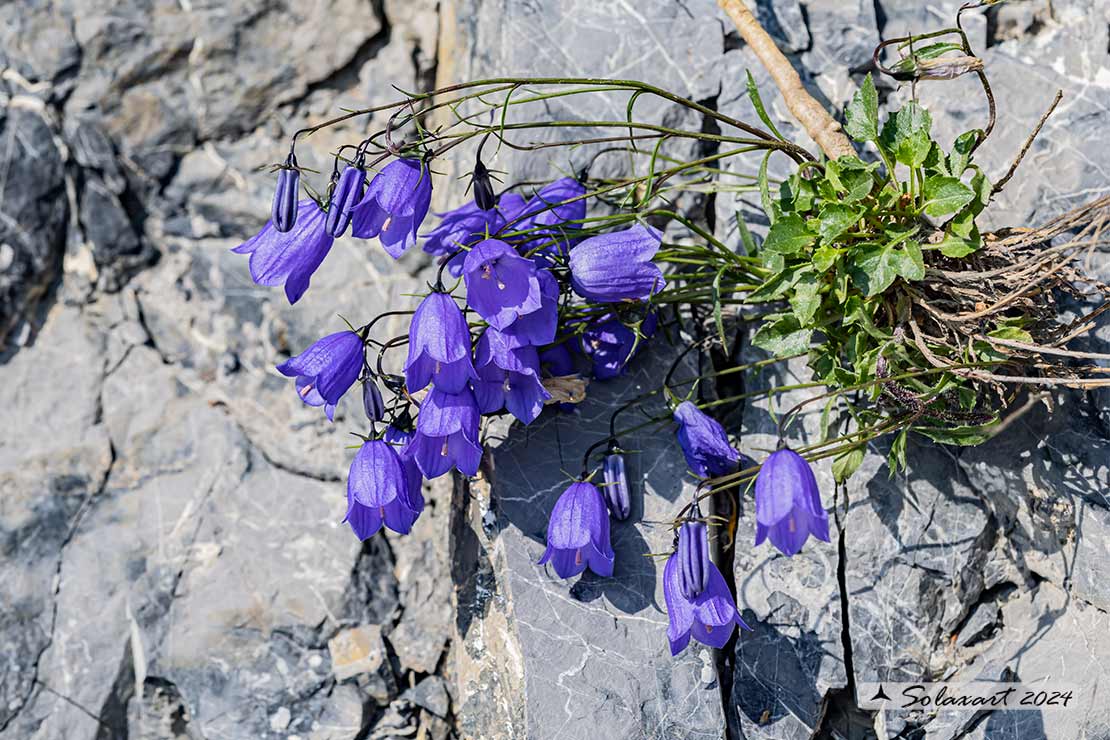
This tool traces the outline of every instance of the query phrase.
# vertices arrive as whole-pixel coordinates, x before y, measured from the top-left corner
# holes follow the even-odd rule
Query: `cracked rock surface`
[[[342,524],[349,421],[361,413],[357,397],[341,404],[334,426],[299,402],[272,366],[336,325],[335,313],[362,317],[411,303],[427,263],[414,254],[396,264],[377,247],[341,239],[294,310],[277,290],[256,287],[232,247],[260,228],[269,211],[271,178],[257,167],[280,160],[293,130],[339,111],[392,99],[391,85],[413,90],[496,73],[642,78],[749,121],[757,118],[741,81],[750,68],[781,132],[808,146],[764,73],[712,1],[326,0],[315,3],[33,1],[0,5],[0,378],[6,391],[0,435],[0,740],[543,738],[1047,738],[1110,737],[1106,636],[1110,599],[1110,394],[1063,395],[1052,415],[1035,411],[981,449],[911,445],[909,470],[890,478],[879,442],[845,492],[835,493],[828,466],[817,468],[833,536],[791,560],[755,548],[751,499],[713,502],[721,515],[739,505],[737,530],[713,544],[752,630],[719,654],[695,644],[675,659],[667,648],[658,559],[671,545],[665,521],[692,489],[670,427],[642,431],[628,442],[633,518],[612,528],[619,578],[560,581],[539,566],[547,514],[588,444],[608,434],[608,408],[654,383],[671,361],[665,346],[641,355],[624,379],[595,386],[576,416],[547,413],[531,428],[495,427],[488,468],[475,482],[436,480],[414,534],[359,543]],[[1066,96],[991,213],[992,225],[1031,225],[1110,191],[1110,149],[1099,145],[1110,122],[1109,10],[1098,0],[1021,0],[967,20],[994,87],[1001,123],[980,157],[988,176],[999,177],[1059,86]],[[960,1],[759,0],[752,4],[816,96],[838,110],[850,99],[878,40],[948,24]],[[856,683],[926,677],[1076,682],[1080,708],[1063,715],[1030,711],[987,714],[863,712],[853,698]],[[971,81],[920,85],[943,142],[985,119]],[[721,416],[746,453],[759,458],[773,444],[774,418],[791,399],[725,407]],[[758,193],[682,203],[711,217],[719,237],[735,243],[737,212],[759,233]],[[582,156],[503,154],[496,164],[516,177],[556,177]],[[702,393],[723,396],[805,378],[804,366],[793,364]],[[316,135],[301,162],[319,168],[334,145],[363,133],[360,122]],[[560,117],[624,117],[623,101],[600,97],[587,109],[557,108]],[[444,177],[434,209],[456,205],[463,186]],[[673,121],[673,108],[644,99],[637,115]],[[884,106],[898,108],[910,91],[879,83]],[[1110,329],[1086,338],[1086,350],[1110,352]],[[818,410],[794,425],[801,438],[817,434]],[[736,361],[759,359],[738,329]],[[1106,256],[1094,254],[1091,268],[1110,281]],[[733,170],[752,175],[759,161],[734,160]]]

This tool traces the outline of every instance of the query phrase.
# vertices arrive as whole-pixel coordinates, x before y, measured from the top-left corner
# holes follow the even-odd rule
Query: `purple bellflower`
[[[664,569],[663,584],[669,622],[667,633],[672,655],[676,655],[686,648],[691,637],[704,644],[718,649],[724,646],[732,634],[735,624],[744,629],[751,629],[740,617],[731,593],[716,565],[711,561],[706,561],[706,586],[695,598],[687,598],[683,593],[681,579],[681,555],[677,550],[668,559]]]
[[[422,402],[417,420],[416,431],[406,449],[415,460],[424,477],[431,479],[444,474],[454,467],[464,474],[472,476],[477,473],[483,449],[478,441],[480,413],[473,393],[468,387],[456,394],[447,393],[434,387]]]
[[[411,490],[412,479],[394,447],[384,440],[371,440],[364,443],[356,454],[349,471],[347,487],[348,510],[345,519],[360,539],[365,540],[377,533],[383,525],[400,534],[408,534],[423,507],[423,500],[419,490],[419,480],[415,492]],[[420,497],[419,504],[411,498],[413,493]]]
[[[542,309],[542,298],[536,266],[533,262],[520,256],[512,246],[500,240],[488,239],[477,244],[466,256],[463,267],[463,274],[466,286],[468,304],[493,327],[500,330],[505,329],[520,316]]]
[[[539,355],[542,367],[546,373],[552,377],[559,377],[577,374],[577,367],[572,353],[566,341],[551,346],[541,351]]]
[[[761,467],[755,482],[756,528],[756,546],[769,538],[772,544],[789,557],[799,552],[809,535],[826,542],[830,541],[827,514],[821,503],[819,490],[814,473],[804,458],[792,450],[784,447],[771,454]]]
[[[524,207],[524,215],[519,222],[508,227],[512,231],[532,231],[527,244],[536,244],[554,241],[555,243],[544,247],[543,252],[565,254],[569,243],[568,232],[579,230],[579,224],[566,222],[581,221],[586,218],[586,201],[582,196],[586,194],[586,186],[572,178],[563,178],[543,186]]]
[[[603,468],[603,475],[605,484],[602,489],[608,509],[613,516],[619,521],[627,520],[630,513],[630,492],[626,473],[624,456],[618,451],[614,449],[607,454]]]
[[[542,412],[545,402],[551,398],[540,378],[540,363],[537,348],[530,345],[516,345],[511,338],[495,329],[487,328],[479,340],[476,350],[476,363],[480,380],[475,385],[475,393],[481,413],[491,413],[503,407],[524,424],[529,424]]]
[[[467,251],[462,247],[468,247],[497,233],[509,219],[515,218],[524,208],[525,202],[523,197],[515,193],[503,193],[493,210],[482,210],[472,201],[463,206],[440,215],[441,223],[427,235],[423,247],[424,251],[435,256],[449,257],[448,270],[455,278],[461,275]]]
[[[610,525],[607,510],[601,494],[596,486],[586,481],[580,481],[570,485],[557,501],[550,516],[547,532],[547,545],[538,565],[550,563],[560,578],[569,578],[581,573],[588,567],[596,574],[606,577],[612,576],[615,555],[610,544]]]
[[[727,435],[720,423],[700,410],[691,401],[684,401],[674,410],[674,419],[679,424],[676,435],[690,470],[699,477],[706,477],[726,474],[735,470],[739,460],[739,454],[729,443]]]
[[[570,250],[571,286],[580,296],[596,302],[610,302],[644,300],[663,289],[666,282],[659,267],[652,261],[660,246],[662,235],[657,229],[637,223],[628,229],[587,238]]]
[[[430,204],[432,189],[430,170],[417,159],[397,159],[385,166],[371,181],[361,201],[354,206],[352,212],[352,234],[359,238],[379,238],[383,246],[392,257],[397,258],[417,242],[417,231],[425,218]]]
[[[324,406],[328,419],[333,420],[336,403],[356,380],[364,364],[364,340],[353,331],[341,331],[327,336],[317,341],[302,353],[277,366],[277,370],[285,376],[296,378],[297,393],[305,403],[312,406]]]
[[[594,377],[601,380],[609,379],[619,376],[642,344],[642,340],[638,343],[635,331],[618,319],[615,314],[607,313],[596,320],[582,335],[580,345],[583,353],[592,360]],[[646,338],[653,334],[657,324],[656,313],[651,313],[641,322],[640,331]]]
[[[297,214],[292,228],[286,232],[280,231],[271,220],[257,235],[230,251],[239,254],[250,254],[249,267],[252,279],[257,285],[272,286],[284,285],[289,304],[295,304],[308,288],[311,276],[320,265],[328,253],[334,240],[324,229],[325,213],[313,200],[302,200],[297,205]]]
[[[709,555],[707,525],[701,521],[688,520],[679,528],[677,552],[678,556],[680,591],[685,600],[693,600],[705,590],[708,584],[710,559]]]
[[[408,479],[409,487],[409,505],[417,516],[422,512],[425,504],[422,491],[423,477],[418,465],[408,449],[409,444],[414,436],[412,432],[402,430],[391,425],[387,427],[383,438],[397,451]]]
[[[297,200],[299,192],[299,171],[293,165],[292,158],[286,162],[286,167],[279,170],[277,185],[272,204],[272,217],[271,222],[276,230],[282,233],[290,231],[294,226],[298,213]]]
[[[348,165],[342,173],[330,199],[325,225],[325,231],[330,235],[336,238],[341,237],[351,223],[351,209],[362,199],[365,180],[365,173],[361,166],[355,165]]]
[[[411,394],[432,383],[439,389],[448,393],[458,393],[464,389],[469,381],[477,378],[472,361],[469,329],[462,313],[452,297],[446,293],[432,292],[421,303],[414,314],[410,325],[408,354],[404,369],[407,389]]]

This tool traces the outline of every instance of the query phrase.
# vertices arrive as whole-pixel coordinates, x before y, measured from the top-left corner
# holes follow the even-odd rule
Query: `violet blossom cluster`
[[[408,534],[424,508],[423,482],[453,472],[476,476],[483,456],[482,417],[506,413],[527,426],[554,400],[549,379],[575,375],[581,361],[596,380],[618,377],[656,328],[659,314],[652,301],[668,282],[656,260],[664,236],[654,226],[638,221],[605,233],[582,233],[589,200],[583,179],[563,177],[530,194],[510,189],[496,195],[480,157],[473,176],[474,200],[439,216],[438,225],[423,232],[432,196],[433,174],[426,160],[396,157],[373,175],[359,154],[339,172],[338,161],[325,199],[300,198],[299,171],[292,153],[279,172],[270,220],[259,233],[232,251],[248,255],[251,278],[259,285],[282,286],[291,305],[301,298],[337,238],[375,239],[395,259],[419,244],[439,261],[438,277],[412,314],[406,335],[386,342],[373,338],[373,323],[329,334],[276,367],[291,379],[302,403],[322,408],[330,421],[341,398],[358,383],[369,428],[349,468],[345,520],[361,540],[385,528]],[[546,548],[538,563],[569,579],[589,569],[603,578],[614,574],[616,557],[610,542],[610,522],[630,519],[632,495],[622,448],[611,438],[600,472],[587,470],[561,494],[550,513]],[[671,651],[677,654],[693,639],[719,649],[742,622],[728,584],[710,556],[708,528],[695,499],[687,517],[677,525],[674,549],[666,561],[663,578]],[[755,484],[757,545],[767,539],[788,557],[797,553],[810,535],[828,542],[828,523],[812,470],[802,457],[784,446],[765,460]],[[743,459],[720,424],[689,400],[675,402],[676,439],[692,475],[705,479],[737,472]],[[386,350],[408,345],[401,375],[381,369]],[[444,272],[458,280],[453,288],[444,287]],[[379,385],[393,391],[387,404]],[[376,363],[367,353],[377,348]]]

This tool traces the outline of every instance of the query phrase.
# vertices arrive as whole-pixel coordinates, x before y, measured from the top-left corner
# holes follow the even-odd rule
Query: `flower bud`
[[[614,452],[606,456],[603,472],[605,484],[602,489],[608,508],[613,517],[620,521],[624,521],[629,517],[630,509],[630,496],[623,455]]]
[[[278,179],[272,205],[272,222],[277,231],[284,233],[290,231],[296,223],[298,207],[297,199],[299,190],[299,171],[292,168],[282,168],[278,174]]]
[[[678,558],[680,589],[684,598],[691,600],[703,592],[707,586],[709,574],[709,559],[707,527],[703,522],[688,520],[682,524],[679,531]]]
[[[481,211],[488,211],[494,209],[497,203],[494,193],[489,171],[479,159],[475,164],[471,182],[474,193],[474,202]]]
[[[385,408],[383,399],[379,389],[372,378],[366,377],[363,382],[363,404],[366,415],[370,421],[383,421],[385,414]]]
[[[330,200],[325,223],[325,229],[327,234],[334,237],[340,237],[347,229],[351,220],[351,209],[361,201],[365,182],[365,174],[361,167],[354,165],[348,165],[344,170]]]

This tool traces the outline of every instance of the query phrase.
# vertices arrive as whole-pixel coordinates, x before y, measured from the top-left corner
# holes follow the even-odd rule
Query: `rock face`
[[[411,306],[426,277],[418,254],[397,264],[378,249],[341,239],[294,311],[279,292],[254,285],[232,247],[259,228],[268,213],[271,177],[258,168],[283,159],[291,132],[335,113],[392,99],[391,84],[409,90],[502,73],[640,78],[749,121],[757,117],[741,81],[750,68],[780,131],[806,145],[774,87],[711,0],[586,2],[330,0],[318,4],[64,1],[0,4],[0,376],[6,389],[0,450],[0,740],[155,738],[738,738],[879,737],[1072,738],[1110,735],[1104,649],[1110,593],[1103,575],[1110,566],[1110,395],[1062,395],[1052,415],[1037,409],[985,447],[961,450],[914,444],[908,471],[890,478],[878,443],[846,489],[836,491],[827,466],[817,468],[834,536],[788,561],[754,541],[751,499],[715,496],[714,513],[736,517],[736,530],[712,545],[752,629],[719,654],[696,645],[674,659],[667,650],[659,560],[670,548],[669,521],[693,488],[666,422],[624,438],[635,492],[632,519],[613,527],[619,579],[586,576],[563,583],[539,565],[547,514],[590,443],[606,436],[612,406],[652,386],[671,361],[667,347],[640,356],[625,379],[594,386],[580,411],[490,432],[494,450],[479,480],[436,482],[414,534],[358,544],[342,524],[348,431],[360,412],[356,399],[343,402],[333,426],[297,400],[271,367],[347,317]],[[1107,9],[1095,0],[1027,0],[967,17],[965,26],[987,65],[999,107],[999,126],[980,156],[989,177],[1002,174],[1058,86],[1066,96],[991,212],[996,225],[1030,225],[1108,191],[1109,149],[1096,145],[1108,123]],[[753,4],[817,96],[837,108],[849,101],[879,40],[948,23],[960,2],[761,0]],[[1083,708],[1064,714],[865,713],[854,701],[857,683],[929,676],[1060,680],[1061,665]],[[943,140],[984,122],[973,80],[919,85]],[[800,396],[723,405],[720,416],[748,454],[761,457],[773,443],[773,417]],[[681,203],[713,217],[719,238],[737,243],[737,212],[759,233],[758,193]],[[495,163],[513,178],[548,177],[584,163],[585,151],[564,158],[503,152]],[[320,134],[298,154],[307,166],[326,166],[328,152],[366,129],[359,121]],[[794,366],[699,391],[723,398],[806,377]],[[587,110],[552,100],[552,117],[624,117],[623,99],[599,96]],[[675,108],[646,98],[635,109],[644,119],[675,121]],[[443,177],[437,207],[457,204],[463,186]],[[799,442],[817,435],[816,411],[791,427]],[[879,82],[885,107],[897,108],[910,92]],[[737,327],[737,361],[759,358]],[[1086,341],[1091,351],[1110,352],[1104,328]],[[1091,267],[1110,280],[1105,254],[1095,253]],[[736,159],[732,171],[753,175],[759,163]],[[388,337],[404,331],[399,319],[381,328]]]

